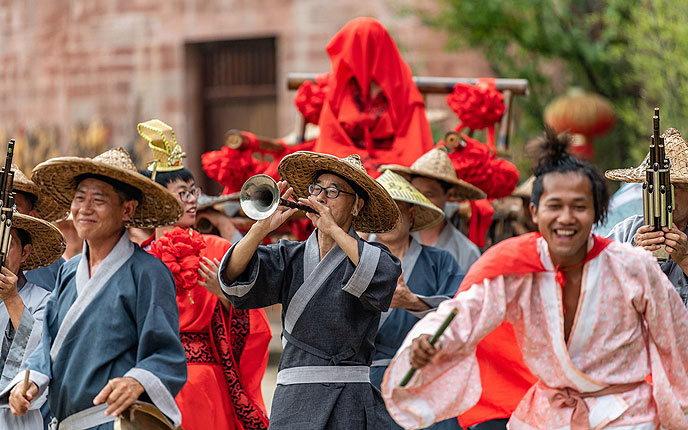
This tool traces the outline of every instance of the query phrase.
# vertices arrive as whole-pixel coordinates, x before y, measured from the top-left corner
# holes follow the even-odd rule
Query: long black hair
[[[595,223],[600,224],[606,220],[610,196],[603,176],[589,163],[572,156],[568,151],[571,141],[571,136],[566,133],[559,134],[550,127],[546,126],[544,135],[539,140],[539,159],[533,170],[535,177],[531,194],[531,201],[537,209],[543,190],[543,179],[547,173],[557,173],[580,172],[590,180],[594,204]]]

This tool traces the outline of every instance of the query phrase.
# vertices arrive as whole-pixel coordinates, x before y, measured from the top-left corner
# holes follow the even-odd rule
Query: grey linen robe
[[[638,229],[645,225],[643,215],[634,215],[615,225],[607,237],[617,241],[633,244],[635,247],[635,236]],[[665,262],[659,263],[662,270],[667,276],[676,289],[684,303],[688,306],[688,278],[683,271],[673,260],[670,259]]]
[[[0,348],[0,365],[2,365],[2,372],[0,378],[0,389],[4,389],[16,375],[20,373],[25,361],[40,342],[46,305],[50,293],[45,289],[33,283],[27,281],[21,273],[18,282],[18,292],[24,304],[24,311],[21,317],[19,325],[15,331],[4,303],[0,301],[0,328],[4,334],[2,344]],[[23,416],[13,416],[8,407],[1,407],[0,412],[0,429],[43,429],[43,418],[39,410],[33,409]],[[39,405],[46,401],[44,396],[36,401]]]
[[[446,218],[445,226],[442,230],[436,242],[432,246],[449,251],[456,261],[463,272],[467,273],[471,266],[481,255],[480,249]],[[419,232],[415,232],[411,234],[419,243],[423,243]]]
[[[382,244],[365,242],[351,230],[350,234],[358,241],[359,263],[356,267],[337,245],[320,262],[316,229],[306,242],[280,241],[276,244],[259,247],[243,274],[232,283],[225,282],[221,276],[234,249],[230,248],[220,265],[219,271],[222,288],[234,307],[241,309],[261,308],[279,303],[283,304],[282,315],[284,349],[279,365],[278,384],[273,398],[270,430],[293,429],[380,429],[386,426],[385,407],[379,391],[368,382],[318,382],[315,370],[323,370],[317,366],[332,366],[332,370],[365,370],[366,379],[375,351],[374,344],[381,313],[389,308],[401,272],[400,263]],[[284,376],[301,367],[307,368],[298,378],[287,381]]]

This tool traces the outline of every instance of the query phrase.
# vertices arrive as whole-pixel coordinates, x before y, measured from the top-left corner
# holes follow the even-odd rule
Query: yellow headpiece
[[[147,140],[149,146],[152,151],[154,159],[147,168],[154,173],[158,171],[173,171],[183,169],[182,159],[186,156],[177,142],[172,127],[157,119],[154,119],[138,124],[137,128],[140,135]]]

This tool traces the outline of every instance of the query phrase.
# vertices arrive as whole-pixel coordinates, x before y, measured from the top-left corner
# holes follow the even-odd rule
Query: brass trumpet
[[[261,220],[267,218],[276,211],[278,206],[283,206],[298,209],[307,212],[318,214],[317,211],[308,206],[284,199],[280,197],[280,191],[276,182],[268,175],[261,174],[250,177],[241,188],[239,199],[241,208],[248,217],[254,220]]]

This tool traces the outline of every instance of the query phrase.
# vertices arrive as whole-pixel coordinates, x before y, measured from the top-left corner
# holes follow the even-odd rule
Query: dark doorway
[[[201,114],[197,125],[203,127],[197,150],[199,154],[207,151],[219,149],[224,143],[224,134],[231,129],[247,130],[258,135],[275,137],[277,133],[276,46],[276,39],[272,37],[263,38],[216,41],[190,45],[197,63],[197,93],[201,100],[198,105]],[[218,194],[222,187],[202,174],[204,191],[211,194]]]

